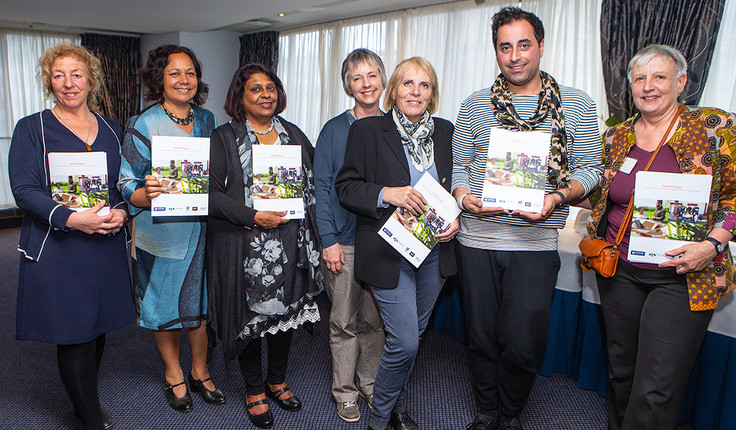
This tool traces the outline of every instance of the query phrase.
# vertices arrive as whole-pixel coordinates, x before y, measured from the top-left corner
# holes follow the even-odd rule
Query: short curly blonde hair
[[[74,57],[81,61],[86,65],[88,76],[88,87],[89,91],[86,102],[89,109],[94,112],[99,112],[99,97],[104,85],[103,74],[100,60],[84,47],[67,43],[62,43],[49,49],[40,57],[38,65],[39,76],[45,97],[54,97],[52,82],[52,73],[51,69],[55,60],[64,57]]]

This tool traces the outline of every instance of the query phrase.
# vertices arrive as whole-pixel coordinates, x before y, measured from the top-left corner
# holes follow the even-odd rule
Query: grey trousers
[[[326,272],[326,291],[332,302],[330,317],[330,344],[333,361],[333,374],[332,391],[334,399],[338,402],[353,401],[357,400],[359,389],[367,398],[372,395],[375,378],[384,343],[383,324],[370,289],[362,287],[354,278],[354,245],[341,245],[346,263],[342,267],[342,273],[337,275],[328,270]]]
[[[597,277],[602,313],[606,329],[609,364],[609,379],[608,402],[609,430],[650,430],[671,429],[675,427],[690,374],[713,311],[691,311],[685,275],[677,275],[674,270],[649,270],[636,267],[623,260],[619,260],[616,273],[612,278]]]

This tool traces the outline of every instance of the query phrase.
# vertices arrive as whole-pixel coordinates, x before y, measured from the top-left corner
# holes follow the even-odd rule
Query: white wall
[[[239,66],[239,52],[240,48],[239,33],[224,31],[212,31],[199,33],[179,32],[151,35],[145,35],[141,37],[141,55],[144,66],[149,52],[162,44],[172,44],[185,46],[189,48],[195,53],[203,68],[203,81],[209,85],[209,97],[204,105],[216,115],[218,124],[222,124],[230,120],[224,109],[225,100],[232,76]]]

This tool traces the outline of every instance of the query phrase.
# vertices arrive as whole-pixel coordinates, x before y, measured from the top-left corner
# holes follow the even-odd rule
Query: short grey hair
[[[353,97],[350,91],[350,78],[349,74],[351,70],[359,64],[364,62],[368,64],[372,64],[378,67],[383,88],[385,89],[387,82],[384,65],[381,59],[377,54],[370,50],[362,48],[358,48],[349,53],[342,64],[341,75],[344,91],[349,97]]]
[[[643,66],[649,63],[654,57],[661,56],[669,59],[674,62],[676,71],[676,78],[687,75],[687,63],[685,58],[681,52],[675,48],[667,45],[657,44],[652,44],[638,51],[630,61],[628,65],[627,73],[627,77],[630,83],[632,80],[632,71],[634,66]]]

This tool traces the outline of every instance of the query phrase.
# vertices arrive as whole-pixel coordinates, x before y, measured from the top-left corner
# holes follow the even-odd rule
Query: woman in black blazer
[[[398,65],[387,85],[384,106],[388,113],[381,117],[370,117],[354,122],[349,133],[344,163],[336,179],[336,187],[341,204],[357,214],[355,257],[355,277],[371,286],[385,324],[386,342],[375,380],[373,406],[368,429],[384,430],[390,425],[396,429],[419,429],[406,412],[405,401],[408,381],[417,351],[420,335],[425,329],[436,299],[447,277],[456,272],[453,238],[459,228],[456,220],[449,229],[436,236],[440,241],[417,270],[376,233],[397,208],[402,208],[417,216],[424,212],[427,201],[413,187],[425,171],[429,172],[445,189],[450,190],[452,165],[451,152],[452,124],[448,121],[430,116],[438,104],[437,77],[432,65],[423,58],[415,57],[403,61]]]

